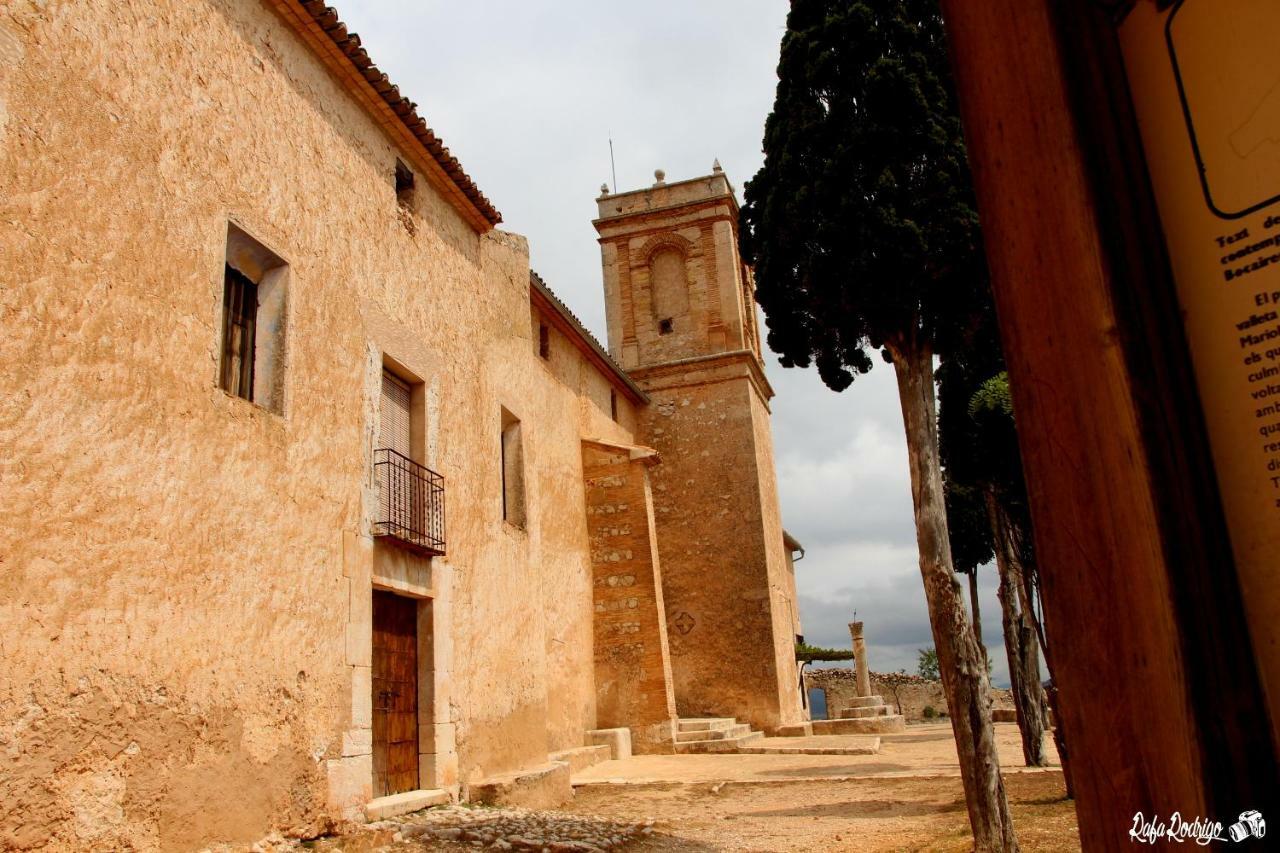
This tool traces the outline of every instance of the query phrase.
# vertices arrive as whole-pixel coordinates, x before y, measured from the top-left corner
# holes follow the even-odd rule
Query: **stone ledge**
[[[369,801],[364,807],[366,819],[371,822],[382,820],[417,811],[426,808],[451,802],[450,794],[441,790],[416,790],[377,798]]]
[[[807,737],[813,735],[812,723],[807,722],[801,724],[787,725],[779,726],[776,730],[775,737]]]
[[[595,744],[556,752],[548,756],[551,762],[565,762],[569,764],[571,775],[601,762],[610,760],[612,750],[608,744]]]
[[[554,808],[571,799],[573,795],[569,763],[561,761],[554,762],[510,773],[495,775],[469,787],[468,798],[474,803],[496,805],[510,805],[533,809]]]

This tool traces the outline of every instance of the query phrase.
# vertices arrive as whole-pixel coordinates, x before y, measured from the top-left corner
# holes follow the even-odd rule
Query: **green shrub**
[[[923,709],[922,714],[925,719],[934,719],[937,715],[936,710],[931,706],[925,706]]]

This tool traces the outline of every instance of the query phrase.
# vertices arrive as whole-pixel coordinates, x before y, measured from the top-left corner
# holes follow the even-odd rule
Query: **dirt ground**
[[[973,849],[950,723],[912,725],[907,731],[883,736],[878,753],[868,755],[709,755],[641,756],[598,764],[574,775],[575,799],[555,810],[534,811],[452,807],[452,813],[420,812],[397,825],[404,840],[384,846],[345,843],[336,848],[352,853],[378,850],[399,853],[424,850],[459,851],[478,849],[548,850],[557,853],[586,850],[659,851],[749,851],[763,853],[810,851],[968,851]],[[1074,804],[1067,800],[1060,768],[1025,768],[1017,726],[996,724],[996,740],[1019,841],[1023,851],[1079,851]],[[424,820],[469,831],[460,838],[413,834],[412,824]],[[849,746],[866,738],[842,736]]]
[[[631,822],[656,817],[655,835],[626,849],[640,851],[933,851],[970,851],[972,843],[960,780],[954,777],[928,778],[870,778],[774,783],[595,785],[580,787],[573,802],[561,811]],[[1005,780],[1019,840],[1023,851],[1075,851],[1080,849],[1073,803],[1067,800],[1061,772],[1009,774]]]

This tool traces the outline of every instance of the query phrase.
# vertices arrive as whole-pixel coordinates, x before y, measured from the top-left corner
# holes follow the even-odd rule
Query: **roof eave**
[[[478,233],[486,233],[503,220],[501,216],[418,114],[414,103],[400,96],[399,89],[373,64],[354,33],[349,33],[333,8],[315,0],[264,0],[304,41],[391,138],[410,158],[431,184]]]

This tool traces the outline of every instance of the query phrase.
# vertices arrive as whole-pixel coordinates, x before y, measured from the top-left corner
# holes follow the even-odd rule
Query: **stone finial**
[[[609,196],[609,187],[607,183],[602,183],[600,189],[600,197]]]
[[[713,163],[713,174],[723,174],[723,169],[717,157]]]
[[[660,186],[665,184],[666,172],[661,169],[656,169],[654,173],[655,179],[655,186]]]

